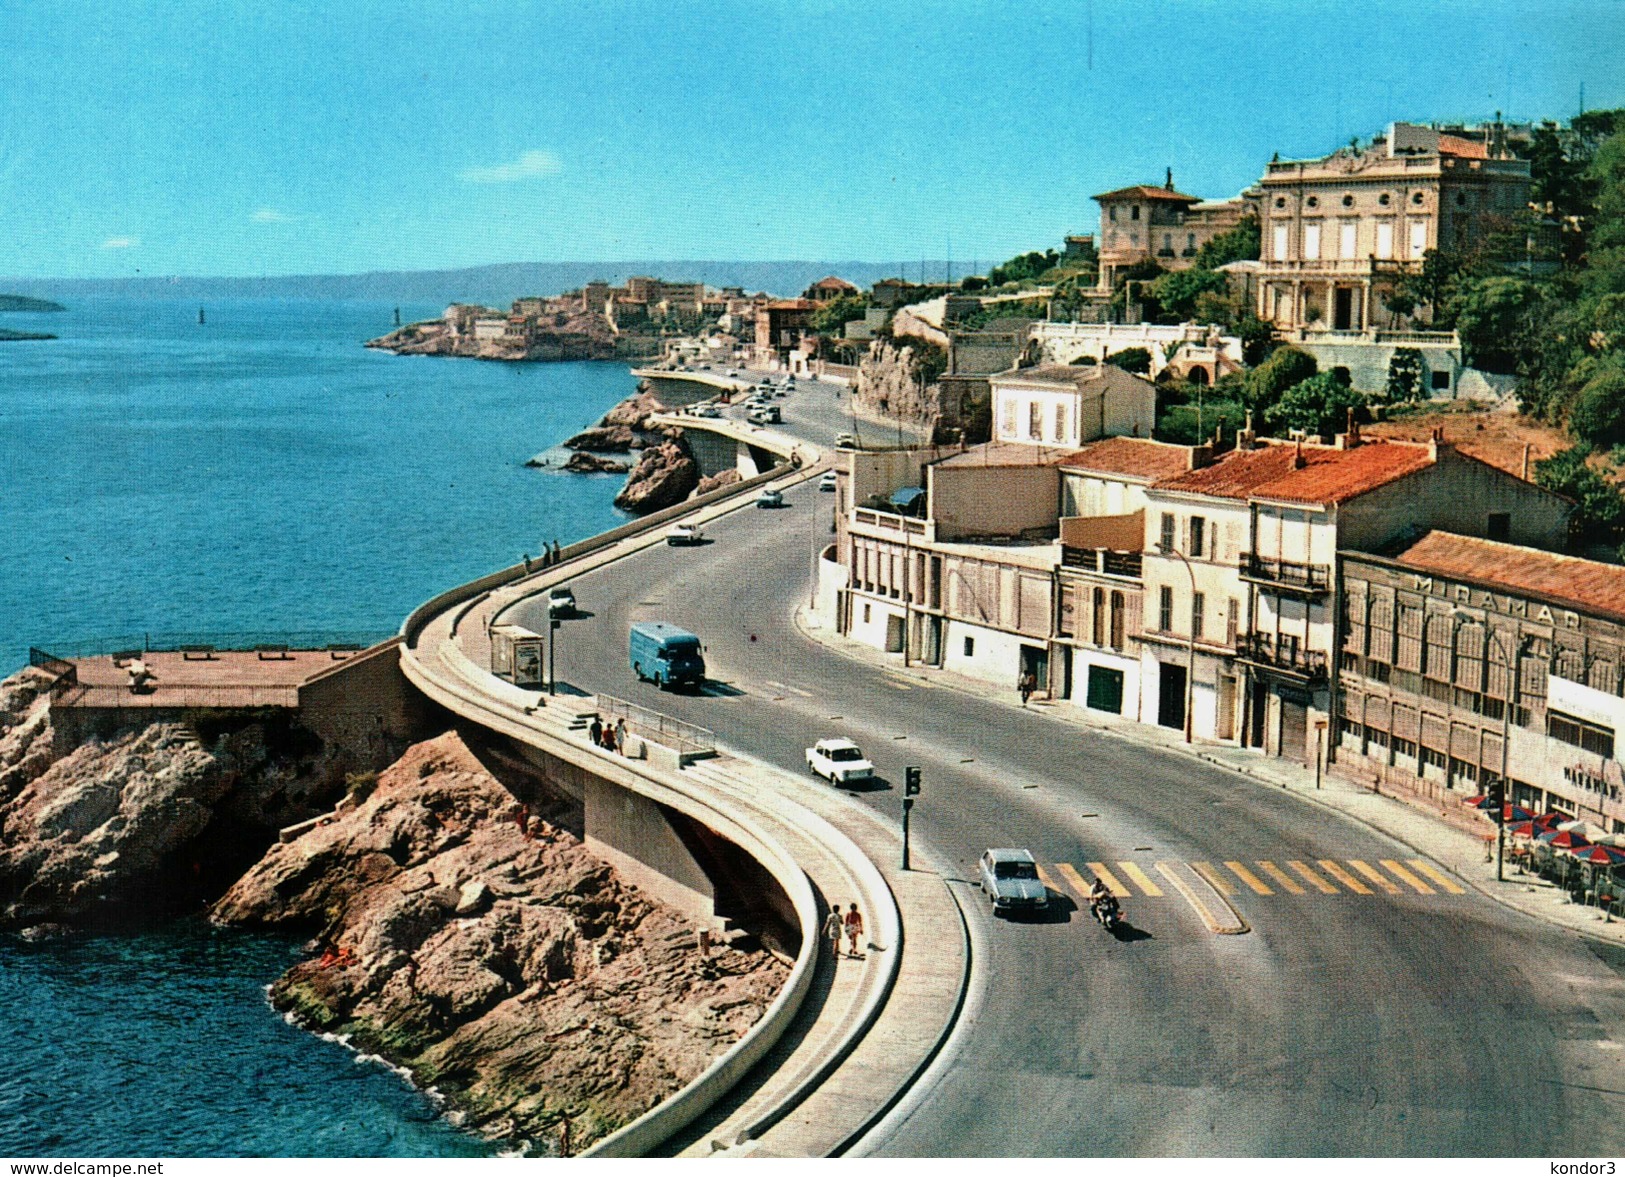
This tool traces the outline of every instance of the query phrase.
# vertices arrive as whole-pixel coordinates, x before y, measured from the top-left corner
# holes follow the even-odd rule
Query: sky
[[[1096,229],[1093,193],[1173,175],[1178,189],[1206,198],[1230,197],[1258,178],[1269,158],[1320,155],[1396,120],[1569,118],[1580,108],[1625,107],[1625,0],[1396,0],[1064,0],[1015,3],[750,0],[546,3],[482,0],[304,3],[0,0],[0,50],[10,99],[0,138],[0,275],[16,277],[246,276],[443,268],[492,263],[631,259],[954,259],[956,272]]]

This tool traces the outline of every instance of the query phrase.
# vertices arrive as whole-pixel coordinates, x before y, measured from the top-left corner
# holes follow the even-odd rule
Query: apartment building
[[[1475,793],[1501,778],[1510,784],[1509,799],[1538,813],[1553,807],[1617,833],[1625,830],[1625,780],[1617,757],[1618,737],[1625,725],[1625,568],[1434,530],[1381,554],[1345,553],[1339,560],[1344,593],[1339,651],[1336,733],[1340,769],[1361,779],[1396,783],[1440,801]]]
[[[1008,444],[1057,447],[1073,451],[1089,441],[1108,436],[1151,436],[1155,421],[1156,387],[1151,381],[1110,365],[1075,366],[1050,364],[1026,368],[1014,368],[987,376],[993,404],[993,440]]]

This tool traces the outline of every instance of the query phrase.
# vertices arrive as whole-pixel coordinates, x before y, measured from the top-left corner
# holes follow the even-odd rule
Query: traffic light
[[[906,766],[905,771],[905,782],[904,797],[917,797],[921,792],[921,770],[919,766]]]
[[[1504,814],[1505,792],[1503,781],[1494,781],[1487,787],[1486,794],[1496,819],[1499,823]]]

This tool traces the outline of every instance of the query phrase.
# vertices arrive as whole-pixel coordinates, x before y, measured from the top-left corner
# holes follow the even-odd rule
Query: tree
[[[868,304],[868,297],[860,292],[845,295],[825,303],[812,312],[809,322],[810,329],[817,334],[833,336],[840,334],[846,322],[864,317]]]
[[[1256,412],[1265,412],[1277,403],[1288,389],[1315,375],[1319,369],[1315,358],[1300,349],[1282,346],[1269,355],[1267,359],[1244,377],[1241,394],[1244,405]]]
[[[1421,352],[1414,348],[1398,348],[1391,357],[1388,369],[1385,395],[1388,402],[1407,403],[1421,399],[1424,392],[1423,375],[1425,368]]]
[[[1184,322],[1192,317],[1199,297],[1203,295],[1222,295],[1228,293],[1228,281],[1225,275],[1204,269],[1195,268],[1186,270],[1163,273],[1148,284],[1147,293],[1157,304],[1161,321],[1173,323]]]
[[[1570,431],[1582,442],[1598,447],[1610,447],[1625,443],[1625,364],[1620,357],[1611,356],[1604,360],[1588,357],[1577,366],[1575,377],[1586,377],[1570,415]]]
[[[1514,373],[1529,338],[1532,318],[1541,301],[1541,291],[1534,283],[1522,278],[1501,275],[1470,280],[1451,301],[1455,327],[1461,337],[1466,360],[1470,365],[1491,372]]]
[[[1019,282],[1033,279],[1053,268],[1059,259],[1059,255],[1053,250],[1043,252],[1033,251],[1015,257],[1000,265],[994,267],[988,274],[989,283],[996,286],[1011,282]]]
[[[1300,429],[1312,434],[1330,436],[1344,428],[1350,409],[1358,416],[1366,413],[1367,397],[1330,373],[1319,373],[1288,388],[1276,403],[1264,410],[1264,421],[1279,429]]]
[[[987,278],[977,275],[969,275],[962,279],[960,283],[961,291],[972,292],[986,289],[989,284]]]
[[[1586,463],[1591,451],[1589,446],[1578,445],[1535,463],[1535,480],[1538,485],[1574,500],[1576,504],[1570,523],[1573,537],[1583,543],[1603,542],[1612,544],[1618,542],[1622,522],[1625,522],[1625,502],[1616,488]]]
[[[1194,264],[1198,269],[1215,270],[1228,263],[1240,260],[1258,260],[1261,250],[1261,233],[1257,217],[1249,215],[1243,217],[1237,226],[1213,237],[1198,249]]]
[[[1106,363],[1132,373],[1148,374],[1151,366],[1151,356],[1148,350],[1142,347],[1131,347],[1107,356]]]

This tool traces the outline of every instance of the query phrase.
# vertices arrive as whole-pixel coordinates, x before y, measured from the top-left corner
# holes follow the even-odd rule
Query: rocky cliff
[[[375,790],[356,806],[269,852],[217,902],[213,916],[223,923],[317,933],[312,957],[288,971],[272,988],[272,1001],[314,1028],[347,1035],[352,1045],[381,1054],[443,1093],[469,1124],[497,1137],[556,1143],[565,1124],[575,1150],[631,1120],[688,1082],[759,1019],[788,976],[785,967],[765,952],[719,947],[702,957],[694,929],[675,912],[623,884],[568,831],[524,812],[455,734],[414,746],[377,778]]]
[[[891,340],[877,339],[871,343],[865,355],[860,359],[853,397],[860,406],[872,412],[913,423],[934,425],[941,416],[940,387],[927,378],[930,374],[921,354],[928,345],[916,341],[901,344]]]
[[[700,480],[700,466],[681,437],[675,437],[643,450],[641,457],[628,476],[628,482],[613,502],[616,507],[638,514],[649,514],[680,503],[694,491]]]

